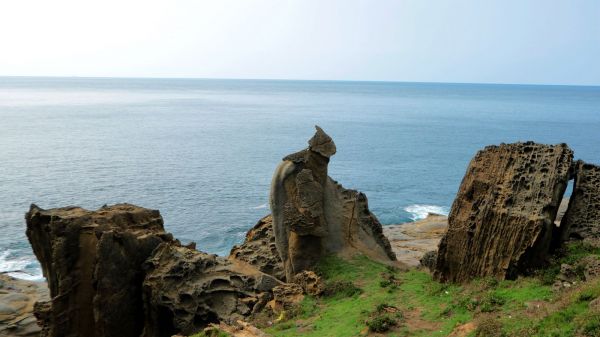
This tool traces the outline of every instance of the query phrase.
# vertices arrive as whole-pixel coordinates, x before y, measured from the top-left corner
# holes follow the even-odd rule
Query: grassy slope
[[[600,295],[600,281],[582,283],[567,292],[554,294],[542,277],[524,277],[514,281],[477,280],[466,286],[440,284],[432,279],[428,273],[418,270],[404,272],[392,271],[384,266],[361,255],[350,261],[345,261],[335,257],[328,258],[321,264],[319,271],[328,282],[339,280],[351,281],[363,290],[362,294],[347,297],[339,296],[316,298],[306,297],[295,317],[279,322],[266,330],[274,336],[350,336],[373,335],[367,328],[366,321],[378,316],[377,307],[381,305],[397,307],[403,317],[398,319],[398,325],[382,335],[393,336],[448,336],[457,326],[473,321],[484,329],[488,326],[489,333],[480,332],[479,336],[555,336],[559,337],[580,336],[600,336],[600,315],[590,312],[588,303]],[[555,263],[573,262],[588,254],[600,255],[600,251],[574,246],[568,255]],[[557,268],[550,268],[545,275],[545,279],[551,279]],[[398,280],[397,285],[386,283],[389,278]],[[473,336],[478,332],[474,331],[468,335]]]

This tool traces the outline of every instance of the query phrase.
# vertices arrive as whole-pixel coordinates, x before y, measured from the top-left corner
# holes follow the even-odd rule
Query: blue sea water
[[[428,211],[447,213],[469,160],[484,145],[530,140],[546,143],[569,143],[578,158],[600,164],[600,87],[360,82],[237,80],[34,78],[0,78],[0,272],[24,268],[29,274],[14,274],[20,277],[39,279],[41,273],[25,237],[24,214],[32,202],[45,209],[75,204],[94,210],[104,204],[127,202],[161,210],[168,230],[183,241],[196,241],[200,250],[226,255],[232,245],[241,242],[248,228],[268,212],[268,191],[272,172],[283,156],[304,148],[317,123],[334,138],[338,149],[330,164],[330,175],[347,187],[366,192],[372,210],[384,224],[400,223],[424,217]]]

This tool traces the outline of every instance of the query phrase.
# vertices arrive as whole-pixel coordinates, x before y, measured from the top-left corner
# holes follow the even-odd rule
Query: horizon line
[[[310,82],[339,82],[362,83],[394,83],[417,84],[443,84],[466,85],[495,85],[518,86],[552,86],[587,87],[600,87],[600,84],[560,84],[538,83],[518,83],[496,82],[462,82],[424,81],[383,80],[330,79],[305,79],[283,78],[243,78],[225,77],[221,78],[205,77],[164,77],[142,76],[54,76],[44,75],[40,76],[32,75],[0,75],[0,78],[29,78],[52,79],[88,79],[107,80],[111,79],[116,80],[120,79],[127,80],[127,79],[134,80],[220,80],[243,81],[265,81]]]

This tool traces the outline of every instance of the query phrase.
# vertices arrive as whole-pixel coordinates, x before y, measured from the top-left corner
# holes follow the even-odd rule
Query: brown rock
[[[447,233],[440,242],[435,274],[437,279],[444,281],[462,282],[477,277],[492,276],[498,278],[514,277],[521,270],[541,264],[546,258],[549,252],[553,234],[555,217],[570,176],[570,170],[573,154],[566,144],[550,146],[528,142],[486,147],[476,155],[471,162],[463,179],[449,216],[449,227]]]
[[[207,328],[203,329],[206,336],[219,336],[219,333],[226,332],[229,336],[236,337],[268,337],[270,336],[259,329],[252,325],[246,322],[240,320],[235,323],[237,324],[228,324],[221,322],[218,324],[212,324]]]
[[[275,313],[279,313],[285,310],[289,310],[300,303],[304,299],[303,290],[301,286],[297,284],[291,283],[282,284],[272,289],[273,293],[273,300],[269,302],[269,306],[273,311]]]
[[[232,323],[262,309],[271,298],[270,290],[282,283],[273,277],[263,273],[243,262],[230,260],[172,244],[166,243],[158,247],[151,258],[146,263],[147,273],[144,283],[144,306],[146,313],[146,322],[143,336],[170,336],[177,333],[186,334],[196,333],[211,323],[221,322]]]
[[[258,222],[246,235],[245,241],[240,245],[234,246],[231,251],[229,257],[232,259],[243,261],[255,267],[261,271],[274,277],[280,280],[285,280],[285,273],[283,269],[283,265],[275,244],[275,237],[273,233],[272,216],[268,214]]]
[[[584,239],[593,240],[600,240],[600,166],[589,164],[578,160],[575,164],[575,180],[572,193],[567,210],[560,225],[561,240],[573,239],[580,240]]]
[[[299,285],[303,288],[304,293],[313,296],[318,296],[322,294],[325,288],[324,282],[322,281],[321,277],[312,271],[305,270],[299,273],[294,276],[294,283]]]
[[[46,301],[49,299],[47,286],[42,282],[35,282],[17,279],[0,273],[0,336],[23,336],[32,337],[40,335],[41,330],[34,315],[34,304],[38,301]]]
[[[309,141],[309,147],[299,152],[286,156],[276,170],[271,185],[271,208],[273,216],[273,226],[277,250],[283,263],[287,281],[291,281],[296,273],[312,268],[323,254],[353,251],[360,251],[378,259],[396,260],[388,241],[382,233],[381,225],[374,215],[369,211],[366,196],[359,192],[345,189],[327,176],[328,159],[337,151],[333,140],[318,127],[317,132]]]
[[[105,206],[96,211],[90,211],[77,207],[70,207],[47,210],[32,205],[26,216],[27,228],[26,234],[47,278],[52,302],[48,305],[39,304],[37,316],[44,322],[43,336],[139,336],[142,330],[144,319],[142,307],[142,281],[145,275],[141,265],[161,242],[173,241],[172,236],[164,231],[162,218],[159,212],[127,204],[120,204],[112,206]]]
[[[437,258],[437,250],[433,250],[425,253],[420,260],[420,264],[421,266],[426,268],[431,271],[434,271],[435,269]]]
[[[600,277],[600,257],[592,255],[588,255],[578,262],[578,267],[583,270],[583,276],[585,281],[589,281],[596,278]]]

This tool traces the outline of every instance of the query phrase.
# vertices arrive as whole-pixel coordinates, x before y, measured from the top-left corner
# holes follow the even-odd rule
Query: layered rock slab
[[[36,304],[36,315],[43,323],[42,336],[140,336],[145,321],[142,309],[142,282],[145,275],[142,265],[160,243],[173,241],[172,236],[164,231],[162,218],[158,211],[127,204],[119,204],[92,211],[77,207],[69,207],[45,210],[33,205],[25,216],[27,224],[26,233],[35,254],[40,262],[49,287],[51,302]]]
[[[568,208],[560,224],[561,239],[564,241],[569,239],[582,240],[600,240],[600,166],[587,163],[578,160],[575,164],[575,179],[573,189]]]
[[[543,263],[550,250],[556,214],[570,176],[573,153],[566,144],[546,145],[528,142],[486,147],[477,153],[470,163],[450,212],[448,231],[441,240],[434,274],[436,278],[442,281],[462,282],[478,277],[490,276],[501,279],[515,276],[518,271]]]
[[[230,260],[184,247],[168,244],[163,244],[158,247],[153,255],[146,263],[147,274],[144,283],[144,304],[146,320],[143,336],[170,336],[177,333],[187,335],[196,333],[211,323],[223,322],[232,323],[260,310],[272,299],[271,289],[283,283],[243,262]]]
[[[389,260],[395,260],[395,256],[386,237],[383,235],[381,225],[377,219],[369,210],[366,196],[362,193],[344,188],[328,176],[328,162],[337,151],[334,141],[317,125],[315,134],[308,142],[308,148],[284,157],[274,173],[271,186],[270,202],[273,218],[273,229],[276,247],[282,261],[287,281],[292,281],[295,274],[313,267],[324,254],[352,251],[360,251],[374,258]]]
[[[41,330],[33,313],[34,304],[38,301],[45,301],[49,300],[49,296],[46,284],[41,282],[36,282],[17,279],[7,275],[0,274],[0,336],[17,336],[36,337],[40,335]]]

